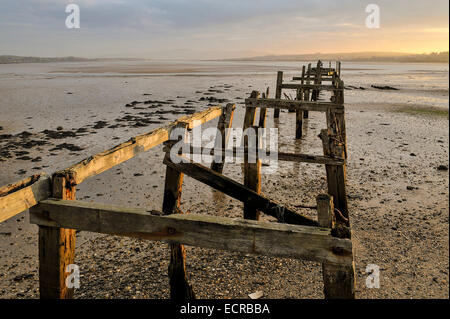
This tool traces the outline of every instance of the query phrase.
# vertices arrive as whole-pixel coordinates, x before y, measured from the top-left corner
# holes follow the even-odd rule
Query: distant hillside
[[[109,61],[132,60],[140,60],[138,59],[134,59],[106,58],[102,58],[92,59],[76,57],[68,56],[70,57],[33,57],[6,55],[0,55],[0,64],[24,63],[39,63],[62,62],[75,62],[98,61]]]
[[[325,54],[321,53],[292,55],[271,55],[255,57],[230,59],[233,61],[310,61],[320,59],[326,61],[335,60],[357,62],[425,62],[432,63],[430,62],[449,63],[449,51],[437,53],[423,54],[395,53],[396,52],[369,52],[347,53],[335,53]]]

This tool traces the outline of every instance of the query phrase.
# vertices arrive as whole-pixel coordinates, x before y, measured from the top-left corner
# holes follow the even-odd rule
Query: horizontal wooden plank
[[[289,153],[279,152],[278,155],[278,160],[283,161],[299,162],[317,164],[333,165],[338,166],[345,165],[346,161],[343,159],[333,158],[325,156],[314,155],[306,154],[301,154]]]
[[[261,195],[239,183],[208,168],[183,157],[167,153],[164,159],[164,164],[224,193],[236,199],[248,204],[265,213],[287,223],[301,225],[318,226],[318,222],[308,217],[294,211],[280,204]],[[178,163],[176,164],[171,160],[174,160]]]
[[[168,140],[172,129],[181,123],[192,129],[195,124],[199,125],[218,117],[222,114],[222,107],[211,107],[204,111],[198,113],[183,117],[163,127],[155,129],[148,133],[137,136],[128,141],[96,155],[90,157],[58,173],[67,176],[70,181],[76,185],[81,183],[88,178],[99,174],[119,164],[132,158],[140,153],[148,150]]]
[[[335,80],[335,78],[333,77],[321,77],[321,81],[324,82],[331,82]],[[293,77],[292,80],[295,81],[301,81],[303,77]],[[303,80],[305,80],[308,78],[304,78]],[[312,80],[314,80],[314,78],[309,79]]]
[[[305,84],[289,83],[285,83],[281,85],[283,89],[297,89],[295,90],[302,89],[310,89],[317,90],[332,91],[343,90],[332,85],[314,84]]]
[[[178,124],[179,123],[184,123],[188,129],[192,129],[197,125],[203,124],[216,118],[221,116],[223,111],[223,107],[211,107],[206,110],[202,112],[197,113],[183,117],[179,118],[176,122],[173,123],[174,126]]]
[[[288,153],[282,152],[277,152],[275,156],[280,161],[295,162],[299,162],[315,164],[336,165],[338,166],[347,164],[346,163],[345,159],[333,158],[325,156],[305,154]],[[178,152],[179,155],[183,155],[204,154],[215,155],[216,148],[208,149],[201,147],[195,147],[190,144],[184,144],[178,141],[168,141],[165,146],[164,151],[169,152],[170,150],[175,144],[180,148]],[[240,147],[234,147],[229,149],[223,148],[217,149],[220,153],[224,152],[231,155],[235,157],[243,158],[245,153],[246,148]],[[259,148],[258,154],[265,154],[265,156],[270,156],[270,152],[265,152],[267,151]],[[190,154],[182,153],[183,148],[184,150],[190,149]]]
[[[247,98],[245,101],[246,107],[260,107],[280,109],[297,110],[324,112],[331,110],[338,113],[344,113],[344,105],[327,102],[313,102],[294,100],[272,99],[268,98],[264,99],[259,99]]]
[[[69,201],[50,199],[42,202],[30,210],[30,223],[46,226],[66,228],[87,231],[188,245],[200,247],[279,257],[291,258],[350,265],[352,261],[352,244],[350,240],[331,237],[331,229],[324,228],[234,219],[206,215],[186,214],[175,214],[164,216],[159,212],[149,212],[142,209],[129,208],[77,201]]]
[[[5,186],[0,188],[0,223],[20,213],[36,204],[41,200],[48,198],[51,194],[51,178],[44,173],[39,174],[27,178],[19,182]]]

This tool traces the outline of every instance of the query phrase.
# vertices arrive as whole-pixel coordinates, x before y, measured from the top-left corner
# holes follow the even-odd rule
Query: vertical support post
[[[179,244],[169,244],[170,252],[170,261],[168,270],[170,286],[170,295],[172,300],[184,300],[195,299],[195,294],[191,285],[189,285],[186,269],[185,259],[186,259],[184,246]],[[183,178],[184,174],[177,171],[167,165],[166,172],[163,205],[163,213],[167,215],[177,213],[182,213],[179,208],[180,206]],[[170,157],[170,152],[167,152],[165,156]]]
[[[245,132],[246,129],[254,125],[255,121],[256,113],[256,107],[248,107],[246,104],[245,117],[244,115],[243,131]],[[259,98],[260,93],[257,91],[252,91],[250,98]]]
[[[307,111],[301,110],[296,110],[296,129],[295,138],[297,139],[301,139],[303,134],[303,118],[309,117],[304,115],[308,112]],[[304,91],[303,89],[299,89],[298,91],[297,89],[297,100],[303,100],[304,98]],[[305,70],[305,66],[303,66],[302,71],[301,84],[304,84]]]
[[[259,194],[261,191],[261,162],[259,158],[258,158],[259,140],[258,126],[251,127],[255,130],[255,139],[251,140],[250,144],[247,139],[245,151],[244,176],[244,185],[248,188],[255,191]],[[260,213],[257,209],[250,205],[246,202],[244,202],[244,219],[259,220]],[[254,156],[250,157],[250,154],[254,152]]]
[[[228,144],[228,140],[231,126],[232,126],[233,116],[235,108],[235,104],[227,104],[227,106],[223,108],[223,111],[218,123],[218,130],[215,142],[216,149],[220,149],[222,150],[221,154],[215,155],[211,164],[211,169],[218,173],[222,174],[224,166],[225,158],[225,150]]]
[[[306,74],[306,84],[310,84],[311,73],[312,73],[311,63],[309,63],[308,66]],[[310,89],[307,89],[305,93],[304,100],[306,101],[310,101]]]
[[[324,262],[322,265],[322,270],[324,285],[324,294],[326,299],[355,299],[355,279],[354,262],[351,266],[333,264],[329,262]],[[318,217],[319,226],[327,228],[333,228],[335,223],[333,200],[331,196],[323,194],[317,197]]]
[[[275,99],[281,99],[282,95],[282,89],[283,77],[283,73],[282,71],[278,71],[277,75],[276,90],[275,95]],[[281,109],[276,108],[274,111],[274,118],[279,118],[280,110]]]
[[[334,202],[334,207],[339,210],[344,217],[348,219],[348,204],[346,190],[346,164],[342,165],[325,165],[326,169],[328,189],[328,193],[333,196]],[[329,134],[330,130],[325,129],[321,131],[320,138],[322,139],[324,155],[325,156],[336,158],[344,158],[342,150],[336,143],[335,138],[336,134]]]
[[[249,188],[258,192],[260,192],[260,167],[261,163],[257,157],[256,159],[256,163],[249,163],[249,149],[256,145],[249,145],[248,135],[244,135],[244,162],[243,169],[244,181],[244,185]],[[249,128],[254,126],[256,114],[256,108],[252,107],[247,107],[244,120],[244,133]],[[259,212],[244,202],[244,218],[249,219],[258,220],[259,216]],[[259,92],[254,90],[251,94],[251,98],[259,98]],[[258,143],[258,132],[256,129],[256,143]],[[255,161],[255,159],[251,160]]]
[[[306,67],[307,66],[303,65],[302,70],[302,75],[301,84],[304,84],[305,82]],[[300,91],[301,99],[302,100],[307,100],[306,92],[303,88],[301,92]],[[303,111],[303,118],[309,118],[309,112],[310,111],[307,110]]]
[[[332,196],[331,196],[327,194],[319,194],[317,197],[318,222],[321,227],[328,228],[333,228],[335,223],[334,206],[333,200]]]
[[[322,62],[319,60],[317,63],[314,84],[318,85],[321,84],[322,68]],[[314,101],[318,101],[320,93],[320,90],[316,89],[312,91],[312,95],[311,100]]]
[[[301,139],[303,135],[303,123],[304,111],[302,110],[296,110],[296,131],[295,138],[297,139]]]
[[[261,108],[260,110],[259,127],[266,127],[267,109],[268,108]],[[263,99],[268,98],[269,98],[269,87],[267,87],[266,92],[267,93],[263,93],[262,96]]]
[[[39,285],[41,299],[69,299],[73,298],[74,288],[67,287],[66,282],[67,275],[66,270],[67,266],[74,263],[76,234],[75,230],[55,227],[39,226]],[[56,174],[53,178],[53,197],[66,200],[75,200],[76,192],[76,188],[68,177],[62,174]]]

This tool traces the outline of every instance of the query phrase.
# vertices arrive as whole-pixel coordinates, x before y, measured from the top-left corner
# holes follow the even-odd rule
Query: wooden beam
[[[333,81],[333,77],[325,76],[327,77],[322,77],[321,81],[322,80],[324,82],[331,82]],[[301,79],[301,77],[293,77],[292,80],[295,81],[300,81]]]
[[[188,129],[192,129],[196,124],[202,124],[222,115],[222,107],[211,107],[204,111],[198,113],[183,117],[172,123],[163,127],[155,129],[148,133],[137,136],[128,141],[96,155],[90,157],[72,166],[60,173],[68,176],[72,183],[78,185],[88,178],[99,174],[117,165],[134,157],[140,153],[148,150],[168,140],[172,129],[179,124],[185,124]]]
[[[247,98],[245,101],[247,107],[262,107],[280,109],[297,110],[304,110],[322,112],[326,112],[330,109],[337,113],[344,112],[344,107],[342,104],[338,104],[326,102],[321,102],[299,101],[293,100],[271,99],[257,99]]]
[[[282,71],[278,71],[277,75],[276,90],[275,95],[275,99],[281,99],[282,95],[283,74],[283,72]],[[274,112],[274,118],[279,118],[280,111],[279,109],[275,109]]]
[[[324,284],[324,294],[326,299],[355,299],[355,286],[354,263],[346,265],[339,265],[332,262],[322,262],[322,272]],[[317,197],[318,215],[319,223],[321,227],[330,228],[334,228],[335,221],[333,199],[331,196],[324,194]]]
[[[267,108],[261,108],[260,110],[260,114],[258,126],[262,128],[265,128],[266,126],[267,112]],[[266,92],[262,94],[262,98],[265,99],[265,98],[269,98],[269,87],[267,87]]]
[[[295,162],[299,162],[315,164],[337,165],[338,166],[347,164],[345,159],[328,157],[326,156],[306,154],[297,153],[293,153],[277,152],[276,155],[279,161]],[[215,149],[208,149],[201,147],[195,147],[191,145],[181,144],[178,154],[188,156],[194,154],[205,154],[214,155]],[[239,156],[242,157],[242,154],[246,154],[246,149],[242,147],[235,147],[228,149],[218,149],[221,154],[228,152],[235,157]],[[179,142],[166,142],[166,146],[163,150],[166,152],[170,152],[170,148]],[[256,152],[270,156],[270,152],[265,152],[267,151],[259,148]],[[182,150],[187,148],[189,147],[190,154],[183,153]]]
[[[255,208],[284,222],[291,224],[305,225],[314,226],[318,225],[317,221],[291,210],[284,206],[273,201],[238,183],[233,180],[215,172],[206,167],[182,157],[171,154],[171,156],[166,156],[164,160],[164,164],[168,165],[176,170],[185,174],[230,196],[245,203],[249,204]],[[174,160],[178,163],[176,164],[172,161]]]
[[[249,162],[248,151],[244,155],[244,186],[247,188],[252,190],[258,194],[262,193],[261,192],[261,162],[258,157],[258,153],[256,152],[255,162]],[[250,202],[244,202],[244,219],[259,220],[260,215],[260,211]],[[253,128],[256,134],[255,140],[252,141],[245,145],[246,149],[258,149],[259,143],[259,136],[258,127],[254,126]]]
[[[73,228],[56,226],[39,225],[39,287],[41,299],[73,299],[74,288],[67,285],[66,281],[68,273],[66,271],[68,266],[74,263],[75,251],[76,233]],[[74,200],[76,189],[65,176],[55,175],[53,178],[53,197],[67,201]]]
[[[228,104],[224,109],[219,119],[218,126],[218,130],[215,141],[215,147],[221,147],[222,149],[226,149],[228,142],[230,131],[230,129],[232,126],[234,111],[236,107],[235,104]],[[217,157],[213,158],[213,162],[211,164],[211,169],[221,174],[223,171],[225,159],[225,153],[222,153],[220,157],[216,158]]]
[[[309,96],[309,95],[305,93],[310,91],[308,90],[302,89],[300,90],[296,90],[301,93],[300,94],[299,98],[296,100],[300,100],[307,101]],[[305,84],[306,66],[304,65],[303,64],[302,71],[301,84]],[[307,111],[303,111],[303,118],[309,118],[309,111],[305,110]],[[306,84],[309,84],[309,80],[308,82]]]
[[[244,186],[254,191],[259,194],[260,192],[260,175],[261,163],[256,157],[256,163],[250,163],[249,160],[248,152],[244,153],[243,176],[243,182]],[[246,110],[243,127],[244,132],[249,128],[254,128],[256,135],[256,141],[258,138],[258,128],[254,126],[256,119],[256,108],[250,108],[246,108]],[[244,207],[243,211],[244,219],[258,220],[260,212],[250,203],[244,201]],[[249,143],[255,143],[255,141],[249,141],[249,136],[245,134],[244,139],[244,148],[247,149],[250,147],[256,149],[257,141],[255,145]],[[259,99],[260,93],[257,91],[253,91],[250,96],[250,98]],[[263,109],[267,110],[266,108]]]
[[[346,165],[336,166],[326,165],[326,169],[328,189],[328,193],[333,196],[335,209],[336,207],[347,220],[349,216],[348,211],[348,202],[346,188]],[[324,156],[344,159],[345,156],[343,152],[343,148],[336,144],[337,142],[337,138],[336,134],[332,134],[327,130],[321,130],[320,138],[322,139]],[[333,139],[329,137],[333,135]]]
[[[184,246],[177,243],[170,243],[169,247],[170,251],[169,276],[171,300],[180,300],[195,299],[195,294],[192,287],[189,283],[186,268],[186,255]],[[163,213],[167,215],[172,214],[181,213],[180,208],[179,210],[182,185],[183,181],[183,174],[167,166],[164,194],[163,207]]]
[[[35,205],[41,200],[45,199],[51,196],[51,178],[44,173],[40,173],[27,178],[19,182],[7,185],[0,188],[0,223],[9,219]]]
[[[193,289],[189,282],[186,270],[186,254],[184,246],[177,243],[169,243],[170,255],[171,256],[168,270],[170,289],[170,293],[171,299],[179,301],[182,300],[195,299],[195,294]],[[168,166],[167,165],[166,172],[163,203],[163,215],[180,214],[184,213],[180,209],[181,198],[183,179],[183,174],[176,170]],[[185,142],[188,136],[187,128],[183,138]],[[188,124],[181,123],[177,126],[186,128]],[[170,156],[170,154],[166,152],[166,156]]]
[[[282,224],[278,223],[235,219],[206,215],[184,214],[174,214],[166,216],[159,216],[159,212],[151,212],[136,208],[129,208],[76,201],[52,200],[44,200],[30,211],[31,223],[56,227],[75,228],[79,230],[168,242],[208,248],[234,251],[262,255],[300,259],[322,262],[327,261],[347,265],[352,262],[351,257],[352,244],[350,240],[333,238],[329,229],[323,228]]]
[[[313,84],[306,84],[290,83],[286,83],[282,85],[283,90],[284,89],[306,89],[321,90],[334,91],[338,90],[342,90],[341,88],[337,88],[333,85]]]

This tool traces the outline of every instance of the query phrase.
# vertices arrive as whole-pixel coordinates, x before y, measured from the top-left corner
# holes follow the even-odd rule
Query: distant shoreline
[[[326,54],[322,53],[290,55],[270,55],[250,57],[242,57],[222,59],[190,59],[188,61],[221,62],[295,62],[316,61],[319,59],[323,61],[336,61],[362,63],[449,63],[449,52],[444,52],[425,54],[415,54],[388,52],[370,52],[348,53],[334,53]],[[69,62],[110,62],[123,61],[157,61],[166,59],[123,58],[84,58],[71,56],[65,57],[38,57],[28,56],[0,55],[0,64],[40,63]],[[171,59],[166,62],[171,60],[178,61],[184,59]]]
[[[119,61],[146,61],[146,59],[122,58],[97,58],[89,59],[91,58],[71,57],[42,57],[22,56],[0,55],[0,64],[11,64],[34,63],[44,63],[67,62],[96,62]]]

